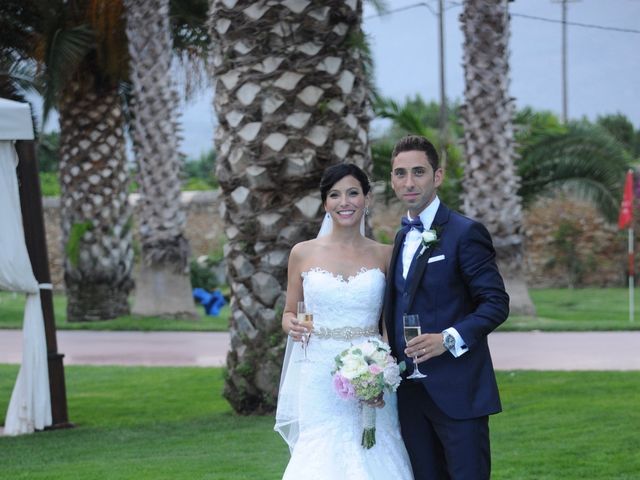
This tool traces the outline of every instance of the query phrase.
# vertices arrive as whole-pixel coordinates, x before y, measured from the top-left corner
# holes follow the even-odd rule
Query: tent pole
[[[19,140],[15,145],[19,160],[17,169],[22,217],[26,244],[31,262],[34,275],[39,284],[51,284],[48,260],[41,193],[38,171],[38,164],[35,152],[35,142],[31,140]],[[52,428],[69,428],[75,426],[68,421],[65,379],[63,361],[64,355],[57,351],[56,329],[51,289],[41,289],[40,291],[45,330],[48,358],[48,364],[52,414]]]

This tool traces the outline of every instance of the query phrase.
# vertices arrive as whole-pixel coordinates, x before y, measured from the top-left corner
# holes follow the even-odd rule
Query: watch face
[[[455,338],[451,335],[449,334],[444,337],[444,344],[445,348],[449,349],[455,346]]]

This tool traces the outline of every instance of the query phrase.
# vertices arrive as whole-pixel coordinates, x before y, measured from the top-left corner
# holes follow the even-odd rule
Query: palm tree
[[[180,201],[181,187],[180,175],[182,160],[179,150],[178,95],[172,79],[171,63],[173,55],[169,11],[169,0],[125,0],[127,24],[126,32],[129,50],[133,101],[131,107],[131,129],[134,151],[139,170],[138,181],[141,195],[138,209],[139,229],[142,253],[133,312],[137,315],[183,317],[197,317],[191,291],[188,262],[189,244],[184,235],[185,213]]]
[[[127,199],[128,169],[125,162],[123,98],[127,94],[128,60],[122,1],[91,0],[47,2],[43,0],[28,1],[7,0],[0,11],[6,14],[0,39],[0,49],[7,50],[20,61],[38,60],[45,87],[45,112],[56,106],[60,109],[61,131],[61,166],[63,234],[67,256],[65,265],[70,321],[109,318],[129,312],[127,297],[132,285],[131,214]],[[206,16],[206,0],[177,0],[172,3],[175,13],[172,19],[175,43],[180,51],[187,52],[182,58],[201,57],[207,41],[203,20]],[[177,249],[165,243],[164,259]],[[163,229],[167,225],[152,221],[145,226]],[[191,295],[187,287],[183,297],[191,303]],[[155,238],[164,237],[162,232],[149,234]],[[172,190],[167,193],[174,199],[176,191]],[[162,195],[156,190],[156,200]]]
[[[460,19],[465,37],[464,46],[465,101],[461,108],[461,115],[464,132],[463,142],[466,160],[466,165],[463,183],[463,209],[466,214],[483,222],[493,236],[499,266],[511,299],[511,312],[517,314],[535,314],[534,306],[529,296],[524,275],[523,262],[522,201],[518,194],[519,178],[514,161],[516,156],[513,123],[514,108],[513,101],[508,95],[509,74],[508,53],[509,21],[506,0],[466,0]]]
[[[129,312],[128,295],[133,285],[132,276],[133,254],[131,230],[131,212],[127,198],[129,178],[125,156],[124,120],[119,87],[127,75],[127,57],[121,18],[123,12],[121,2],[101,0],[70,2],[57,0],[53,2],[38,1],[31,4],[36,10],[40,21],[33,28],[34,41],[31,56],[39,61],[42,66],[45,85],[45,113],[57,105],[60,115],[60,147],[61,212],[63,240],[67,254],[65,260],[65,280],[68,300],[67,313],[69,321],[82,321],[114,318]]]
[[[594,204],[605,218],[611,222],[616,220],[619,207],[620,195],[625,174],[632,162],[632,156],[617,139],[602,127],[584,122],[571,122],[560,130],[542,130],[532,134],[521,150],[521,158],[517,164],[519,174],[522,179],[520,194],[526,206],[534,202],[538,197],[562,191]]]
[[[224,197],[227,244],[225,248],[231,294],[230,330],[232,349],[227,358],[228,374],[224,394],[236,411],[243,413],[266,412],[274,409],[278,388],[284,341],[280,326],[284,297],[288,252],[295,243],[316,236],[323,210],[317,187],[322,173],[328,165],[346,161],[354,162],[370,172],[368,133],[370,109],[365,71],[361,0],[304,0],[277,2],[242,0],[213,0],[210,12],[210,31],[214,47],[212,58],[216,94],[214,104],[219,124],[215,136],[218,154],[217,175]]]

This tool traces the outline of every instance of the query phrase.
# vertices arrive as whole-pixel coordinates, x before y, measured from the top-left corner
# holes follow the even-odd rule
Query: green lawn
[[[227,304],[217,317],[204,315],[204,310],[201,306],[197,306],[197,310],[200,315],[199,320],[174,320],[162,318],[153,318],[130,316],[126,316],[111,320],[95,322],[82,322],[68,323],[66,315],[66,296],[57,293],[54,297],[54,310],[57,329],[90,330],[111,330],[164,331],[224,331],[228,330],[229,308]],[[25,300],[23,294],[17,294],[10,292],[0,291],[0,329],[21,329],[23,324],[23,317]]]
[[[629,330],[640,330],[640,292],[636,292],[635,303],[638,307],[637,319],[631,324],[628,320],[628,293],[626,288],[609,288],[597,289],[588,289],[532,289],[530,293],[537,309],[538,317],[511,316],[499,330],[504,331],[528,331],[533,330],[556,331]],[[159,318],[145,318],[129,316],[102,322],[68,323],[66,319],[66,300],[64,295],[54,295],[54,306],[57,329],[123,330],[222,331],[228,329],[229,307],[225,306],[218,317],[204,316],[202,307],[198,307],[198,311],[202,314],[199,321],[170,320]],[[23,320],[24,296],[0,291],[0,328],[21,328]]]
[[[78,425],[75,429],[46,432],[14,438],[0,438],[0,478],[39,480],[166,479],[177,480],[222,479],[279,480],[289,457],[284,443],[272,429],[274,419],[269,416],[238,417],[234,415],[220,394],[223,383],[221,369],[179,368],[72,367],[66,367],[70,419]],[[494,479],[537,479],[590,480],[637,479],[640,471],[640,438],[637,427],[640,423],[640,372],[498,372],[504,411],[491,419]],[[17,370],[16,366],[0,365],[0,412],[5,412]]]
[[[556,331],[629,330],[640,330],[640,293],[636,288],[634,300],[636,307],[636,317],[633,323],[629,321],[628,298],[628,290],[624,288],[587,288],[583,289],[533,289],[529,291],[537,310],[537,318],[516,316],[512,316],[501,327],[501,331],[512,330],[528,331],[533,330]]]

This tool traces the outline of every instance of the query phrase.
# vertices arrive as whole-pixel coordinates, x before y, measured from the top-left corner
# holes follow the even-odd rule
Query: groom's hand
[[[416,337],[409,342],[405,351],[405,355],[416,359],[416,363],[421,363],[429,359],[440,355],[446,351],[446,350],[443,344],[443,333],[428,333]]]

